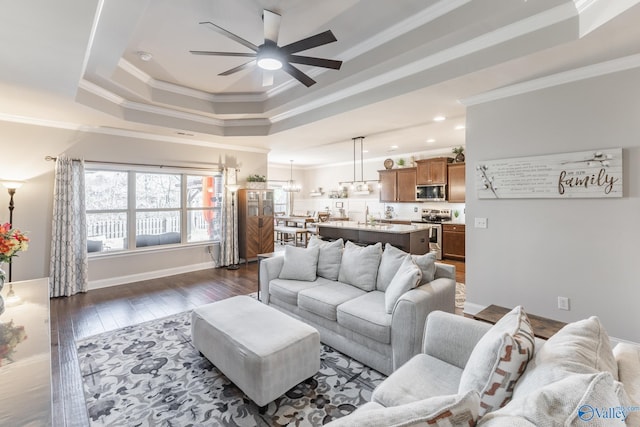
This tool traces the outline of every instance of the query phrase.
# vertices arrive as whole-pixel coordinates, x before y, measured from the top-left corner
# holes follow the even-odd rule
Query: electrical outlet
[[[558,299],[558,309],[565,310],[570,310],[569,305],[569,298],[567,297],[563,297],[559,296]]]
[[[414,207],[414,213],[417,213],[418,211],[418,207]]]
[[[475,218],[475,228],[485,228],[485,230],[488,226],[488,222],[487,218]]]

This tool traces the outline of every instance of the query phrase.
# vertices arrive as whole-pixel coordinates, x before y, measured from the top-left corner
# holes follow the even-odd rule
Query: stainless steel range
[[[438,260],[442,260],[442,222],[451,220],[451,209],[437,209],[423,208],[421,212],[421,221],[413,221],[414,223],[429,224],[429,243],[430,251],[435,252]]]

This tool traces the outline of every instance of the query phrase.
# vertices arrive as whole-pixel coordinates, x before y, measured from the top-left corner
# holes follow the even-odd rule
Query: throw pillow
[[[502,425],[501,420],[506,419],[511,420],[515,417],[523,418],[537,426],[574,426],[578,427],[601,426],[624,426],[629,401],[621,384],[613,379],[611,373],[607,372],[586,374],[573,374],[561,380],[541,388],[528,395],[515,398],[506,406],[496,411],[486,414],[478,424],[479,427],[488,427]]]
[[[290,246],[286,246],[285,249],[283,266],[279,274],[279,279],[285,279],[307,281],[312,281],[316,280],[316,275],[319,251],[319,248],[301,248]]]
[[[444,427],[468,427],[474,425],[478,417],[479,397],[476,391],[471,391],[463,395],[438,396],[398,406],[361,411],[357,410],[350,415],[333,421],[325,427],[351,427],[356,426],[379,427],[393,427],[421,425]]]
[[[416,287],[420,282],[422,275],[421,271],[413,261],[411,255],[405,255],[404,260],[389,284],[385,292],[385,309],[388,314],[391,314],[396,303],[401,296],[408,291]]]
[[[627,343],[618,343],[613,349],[613,353],[618,365],[618,371],[619,379],[623,384],[633,406],[640,407],[640,346]],[[640,411],[630,412],[627,419],[627,425],[634,426],[640,426]]]
[[[423,255],[412,255],[414,261],[422,271],[422,278],[419,286],[429,283],[435,279],[436,267],[435,263],[436,261],[436,252],[430,252]]]
[[[384,248],[379,266],[376,285],[376,289],[385,293],[394,276],[402,264],[407,254],[407,253],[387,243]]]
[[[527,316],[522,307],[518,306],[501,318],[476,344],[462,373],[459,385],[459,393],[464,393],[470,390],[477,390],[481,399],[480,418],[484,414],[507,404],[511,397],[514,386],[524,371],[534,352],[535,341],[532,329]]]
[[[593,316],[589,318],[568,324],[550,338],[537,352],[531,365],[518,383],[514,391],[515,395],[528,394],[543,386],[561,379],[572,373],[594,373],[604,371],[610,372],[614,379],[618,378],[617,362],[614,357],[608,335],[597,317]]]
[[[314,236],[309,240],[308,248],[319,247],[319,254],[317,268],[317,275],[326,279],[335,281],[338,280],[339,271],[344,247],[344,243],[342,238],[331,242],[320,239]]]
[[[373,245],[361,247],[347,240],[343,253],[338,280],[343,283],[355,286],[365,291],[371,291],[375,289],[378,269],[380,263],[382,252],[382,244],[379,242]]]

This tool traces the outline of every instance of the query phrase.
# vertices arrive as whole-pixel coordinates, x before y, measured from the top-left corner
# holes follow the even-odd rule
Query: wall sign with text
[[[623,186],[622,149],[618,148],[539,156],[483,161],[476,166],[476,186],[478,198],[482,199],[511,198],[598,198],[623,197]]]

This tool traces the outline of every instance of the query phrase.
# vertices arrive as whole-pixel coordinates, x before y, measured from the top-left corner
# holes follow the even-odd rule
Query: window
[[[96,170],[88,169],[85,173],[88,252],[101,252],[123,250],[162,245],[201,242],[220,241],[220,233],[222,198],[222,177],[218,174],[205,175],[132,171]]]
[[[274,212],[279,213],[286,213],[288,209],[289,203],[289,193],[285,192],[282,187],[284,183],[276,181],[269,181],[269,188],[274,190]]]

